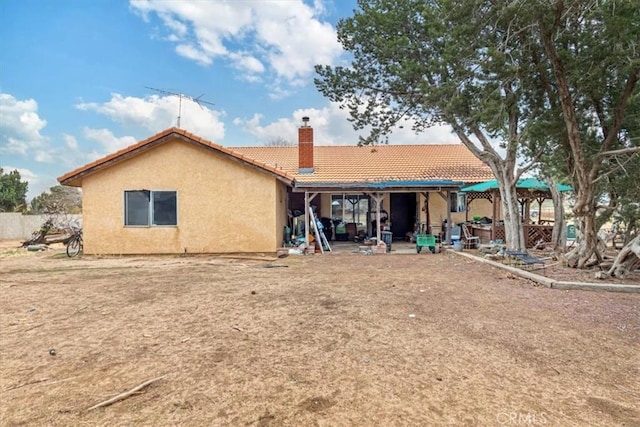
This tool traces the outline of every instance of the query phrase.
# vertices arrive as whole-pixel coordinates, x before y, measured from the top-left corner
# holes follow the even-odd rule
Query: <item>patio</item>
[[[551,190],[545,182],[532,178],[526,178],[518,181],[516,185],[516,192],[521,209],[520,213],[523,220],[524,235],[527,249],[533,247],[540,241],[550,242],[552,237],[553,225],[543,225],[540,220],[537,225],[529,220],[532,202],[537,202],[538,206],[537,212],[541,212],[543,202],[551,198]],[[500,194],[497,179],[472,185],[462,188],[461,192],[466,194],[467,204],[471,204],[474,200],[484,199],[490,201],[493,207],[492,222],[487,224],[471,223],[470,227],[473,235],[479,237],[481,243],[499,240],[506,241],[505,232],[500,209]],[[557,183],[557,190],[562,193],[572,191],[572,187]]]

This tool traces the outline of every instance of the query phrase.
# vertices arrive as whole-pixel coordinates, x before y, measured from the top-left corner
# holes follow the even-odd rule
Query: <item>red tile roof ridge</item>
[[[400,148],[407,147],[420,147],[424,148],[426,146],[459,146],[464,145],[460,142],[442,143],[434,143],[406,144],[397,144],[389,143],[391,144],[370,145],[362,146],[355,144],[324,144],[316,142],[314,144],[314,148],[327,148],[325,147],[340,148],[377,149],[387,147],[396,147]],[[296,144],[284,146],[271,146],[239,145],[227,146],[231,149],[274,149],[272,150],[281,149],[297,149],[298,145]]]

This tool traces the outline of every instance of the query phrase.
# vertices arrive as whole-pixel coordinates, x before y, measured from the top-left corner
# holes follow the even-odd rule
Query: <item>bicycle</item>
[[[68,257],[73,257],[79,254],[83,249],[83,242],[82,229],[79,229],[73,233],[67,244],[66,252]]]

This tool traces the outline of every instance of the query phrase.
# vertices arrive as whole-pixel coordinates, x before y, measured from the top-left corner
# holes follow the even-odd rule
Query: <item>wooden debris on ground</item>
[[[86,410],[88,411],[102,407],[108,406],[114,403],[127,398],[135,394],[139,391],[153,383],[167,376],[165,375],[146,381],[135,387],[125,392],[119,394],[109,399],[92,406]]]

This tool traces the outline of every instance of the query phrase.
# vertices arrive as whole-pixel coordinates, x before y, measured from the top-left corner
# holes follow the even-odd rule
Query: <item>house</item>
[[[394,237],[402,238],[420,222],[423,232],[437,233],[444,220],[449,224],[464,220],[467,215],[459,189],[466,184],[485,181],[493,177],[492,171],[461,144],[350,146],[314,146],[313,130],[306,117],[300,128],[298,146],[284,147],[222,147],[178,128],[171,128],[119,151],[74,170],[58,178],[60,184],[82,187],[85,254],[149,254],[273,252],[282,245],[291,212],[298,210],[305,213],[305,224],[309,223],[308,206],[315,205],[317,217],[342,218],[351,226],[351,233],[362,229],[379,238],[380,223],[388,216]],[[474,213],[482,214],[491,213],[490,203],[476,205]]]

